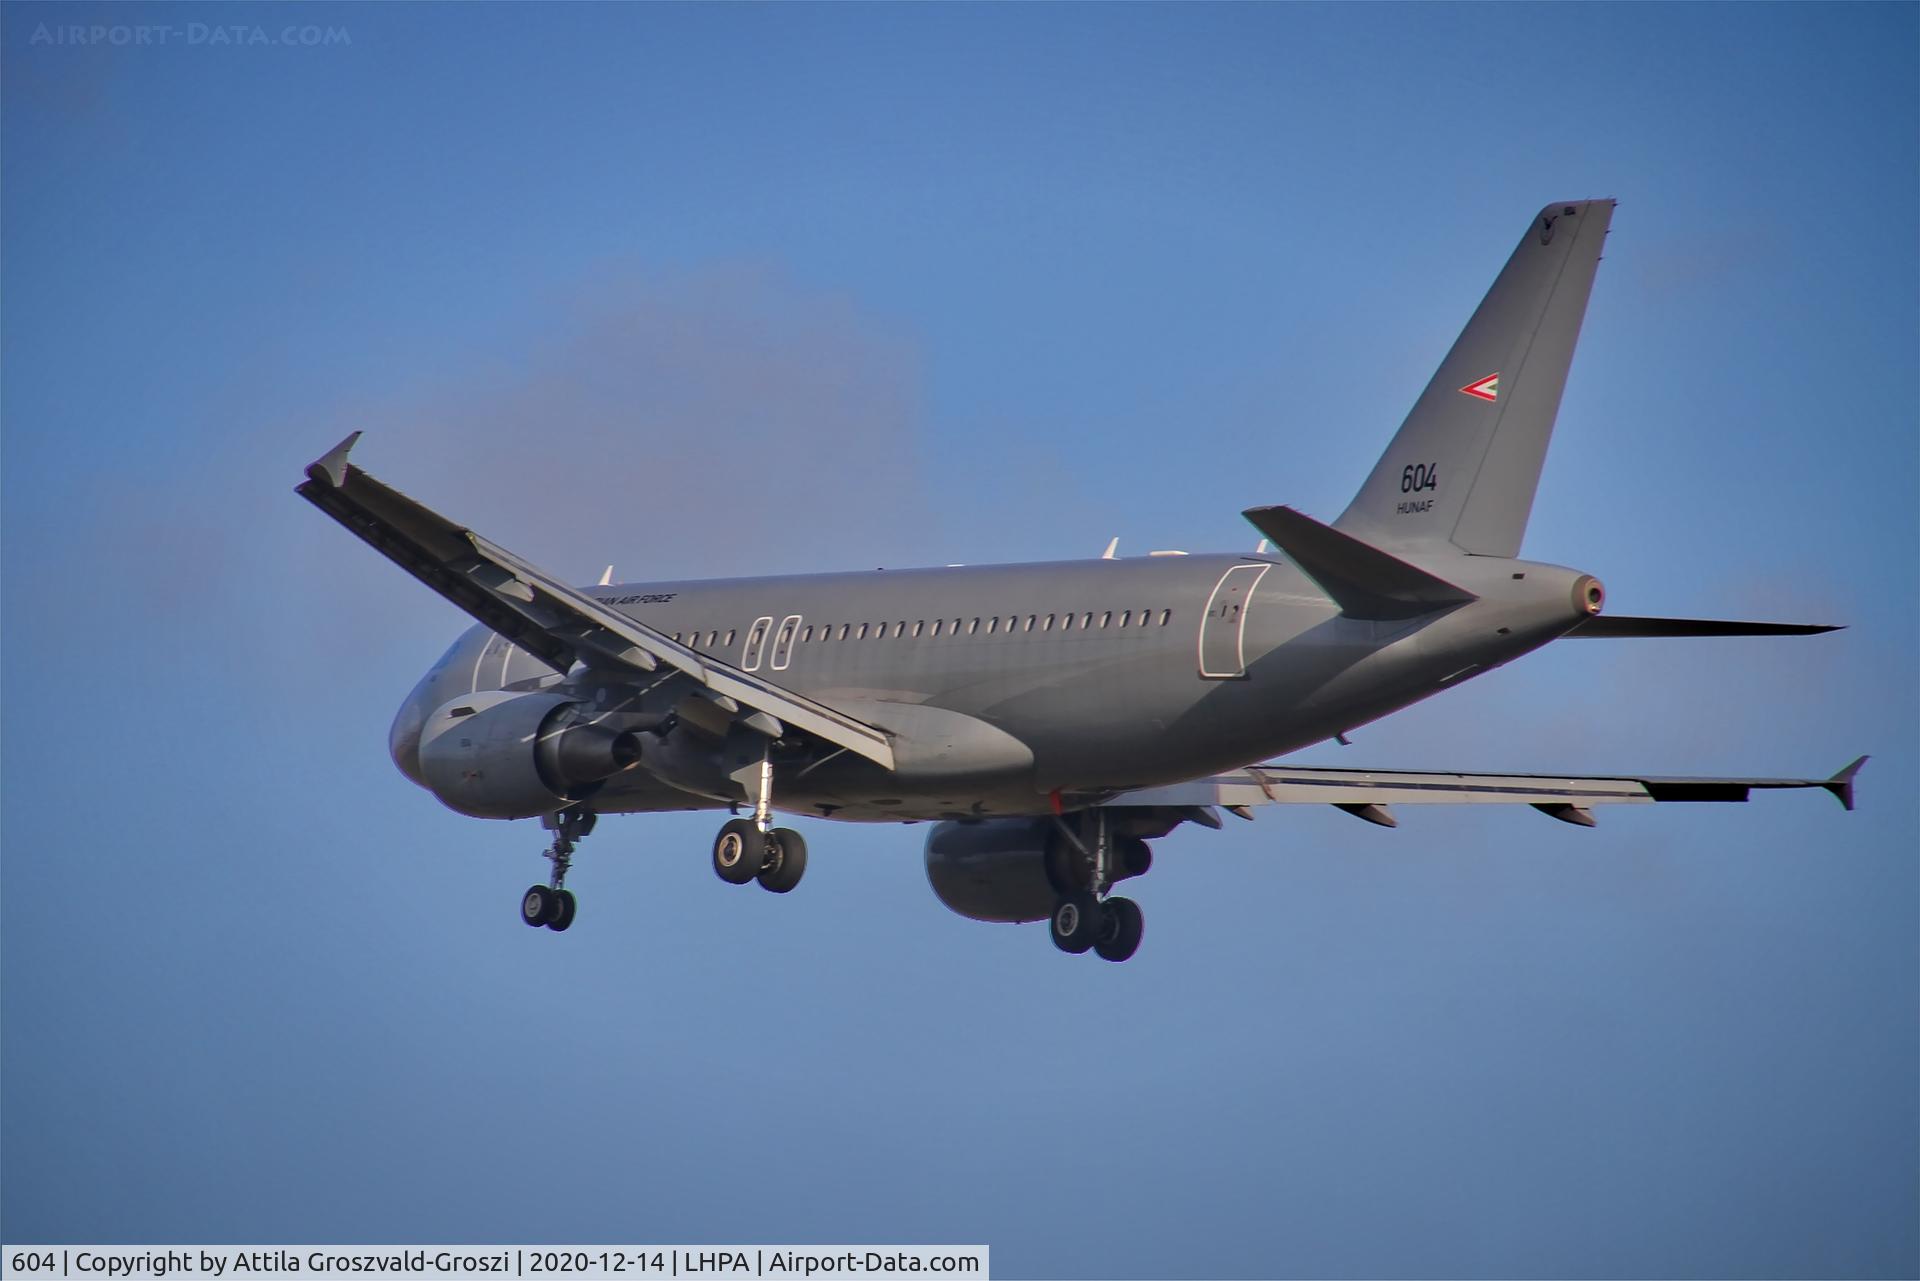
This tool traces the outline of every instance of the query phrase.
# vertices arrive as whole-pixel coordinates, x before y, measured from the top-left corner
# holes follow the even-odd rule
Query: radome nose
[[[425,712],[418,690],[402,704],[389,730],[389,753],[397,769],[416,785],[425,786],[419,763],[419,747],[425,719]]]

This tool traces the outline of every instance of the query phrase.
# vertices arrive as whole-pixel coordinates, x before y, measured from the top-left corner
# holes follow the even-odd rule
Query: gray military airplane
[[[1059,949],[1125,961],[1142,939],[1141,909],[1111,889],[1150,867],[1149,842],[1187,821],[1213,828],[1264,803],[1328,803],[1371,823],[1395,826],[1392,804],[1515,803],[1587,827],[1598,804],[1746,800],[1751,789],[1823,787],[1851,810],[1857,760],[1830,778],[1559,777],[1390,771],[1258,763],[1333,738],[1561,638],[1793,635],[1834,630],[1825,626],[1605,616],[1602,583],[1580,570],[1516,559],[1615,202],[1557,202],[1538,215],[1352,503],[1331,526],[1283,505],[1244,513],[1265,539],[1259,552],[741,579],[571,586],[379,482],[346,460],[359,432],[307,468],[301,495],[478,621],[421,678],[392,723],[389,752],[401,772],[462,815],[539,819],[552,834],[550,879],[522,896],[522,921],[560,931],[573,923],[576,899],[564,886],[576,844],[604,813],[730,808],[711,854],[721,880],[791,892],[807,867],[806,841],[772,821],[775,810],[848,821],[933,823],[923,851],[931,887],[949,909],[983,921],[1047,921]]]

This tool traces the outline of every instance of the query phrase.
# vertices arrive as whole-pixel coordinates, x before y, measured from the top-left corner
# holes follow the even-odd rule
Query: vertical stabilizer
[[[1557,202],[1540,212],[1354,500],[1334,527],[1375,544],[1409,547],[1450,545],[1471,554],[1513,558],[1519,550],[1614,205],[1612,200]]]

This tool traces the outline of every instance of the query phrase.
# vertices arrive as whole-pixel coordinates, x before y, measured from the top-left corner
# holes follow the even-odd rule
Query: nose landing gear
[[[577,841],[584,838],[593,828],[597,816],[590,811],[570,810],[542,817],[543,827],[555,833],[552,843],[544,855],[553,864],[550,885],[532,885],[524,894],[521,903],[521,920],[530,927],[544,927],[562,933],[572,925],[578,905],[572,892],[563,887]]]

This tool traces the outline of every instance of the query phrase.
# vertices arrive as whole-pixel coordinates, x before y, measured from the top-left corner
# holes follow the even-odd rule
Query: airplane
[[[1596,576],[1517,558],[1615,201],[1556,202],[1540,211],[1348,508],[1329,525],[1285,505],[1246,510],[1261,551],[1101,559],[700,581],[570,584],[390,488],[347,461],[358,431],[308,467],[296,492],[476,620],[414,686],[390,727],[389,752],[400,772],[459,814],[496,819],[539,818],[551,837],[548,878],[521,896],[523,923],[565,932],[578,908],[565,881],[578,845],[604,814],[727,809],[711,858],[721,881],[790,893],[805,874],[808,845],[776,812],[851,822],[932,823],[922,851],[931,888],[947,908],[978,921],[1046,922],[1060,951],[1126,961],[1145,931],[1140,906],[1112,889],[1150,869],[1150,844],[1186,822],[1215,829],[1266,804],[1329,804],[1372,824],[1397,825],[1391,806],[1442,803],[1526,805],[1567,823],[1592,827],[1597,805],[1745,801],[1753,790],[1822,788],[1851,810],[1860,758],[1828,778],[1577,777],[1332,768],[1272,762],[1449,689],[1558,639],[1813,635],[1832,626],[1610,616]]]

